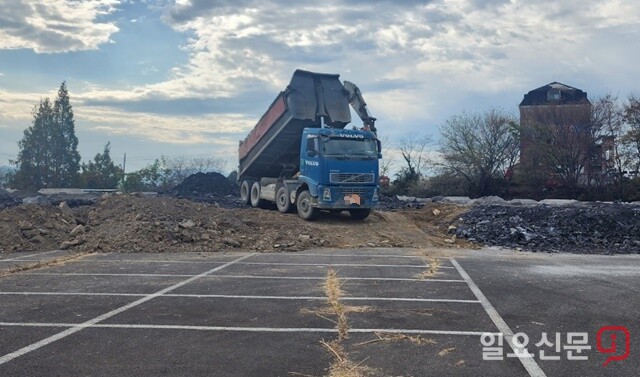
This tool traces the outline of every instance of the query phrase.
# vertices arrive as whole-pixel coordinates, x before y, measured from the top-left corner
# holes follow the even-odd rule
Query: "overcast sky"
[[[128,170],[141,167],[159,156],[214,156],[228,158],[230,170],[236,163],[237,145],[288,82],[295,68],[339,74],[343,80],[353,81],[361,88],[372,114],[378,118],[379,134],[392,140],[404,134],[436,134],[444,119],[463,110],[478,111],[494,106],[515,113],[525,93],[555,80],[585,90],[591,99],[608,92],[621,95],[640,92],[640,3],[636,0],[511,0],[451,0],[417,1],[330,0],[309,2],[288,0],[150,0],[144,1],[110,0],[65,1],[0,0],[0,166],[17,154],[17,142],[31,122],[33,106],[43,97],[53,97],[62,80],[66,80],[74,108],[82,159],[92,158],[108,140],[112,142],[112,156],[119,162],[126,151]]]

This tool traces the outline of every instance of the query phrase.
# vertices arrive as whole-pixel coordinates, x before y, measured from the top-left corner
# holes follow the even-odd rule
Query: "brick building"
[[[613,161],[613,146],[615,141],[610,136],[596,142],[591,129],[591,119],[592,105],[584,91],[558,82],[554,82],[526,93],[519,106],[521,130],[520,161],[521,171],[544,176],[554,184],[583,184],[588,182],[587,178],[592,177],[607,170]]]
[[[587,97],[587,93],[579,89],[558,82],[554,82],[526,93],[519,107],[520,112],[521,136],[521,150],[520,161],[522,165],[527,167],[536,166],[540,163],[539,153],[541,140],[533,139],[545,135],[541,132],[542,127],[549,127],[549,132],[547,136],[558,138],[563,136],[568,138],[571,133],[578,139],[582,139],[581,135],[588,130],[591,114],[591,104]],[[555,143],[565,142],[568,140],[555,140]],[[544,140],[548,143],[554,142],[554,140]]]

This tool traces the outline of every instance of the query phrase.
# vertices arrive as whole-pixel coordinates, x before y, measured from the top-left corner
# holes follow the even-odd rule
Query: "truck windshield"
[[[377,158],[378,153],[377,148],[377,142],[373,139],[357,139],[335,138],[326,138],[324,144],[324,154],[330,157],[332,156],[346,158]]]

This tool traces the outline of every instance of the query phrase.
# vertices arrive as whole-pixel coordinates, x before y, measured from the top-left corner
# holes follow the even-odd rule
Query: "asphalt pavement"
[[[528,253],[497,250],[365,249],[337,250],[322,249],[295,253],[200,253],[166,254],[125,253],[75,255],[65,252],[0,254],[0,376],[325,376],[339,360],[323,343],[338,341],[347,359],[377,376],[636,376],[640,370],[640,279],[639,256],[604,256]],[[337,273],[348,331],[346,339],[338,339],[337,318],[328,302],[325,284],[330,269]],[[625,355],[625,329],[629,334],[629,356]],[[612,333],[617,335],[615,351],[611,346]],[[489,355],[501,360],[486,360]]]

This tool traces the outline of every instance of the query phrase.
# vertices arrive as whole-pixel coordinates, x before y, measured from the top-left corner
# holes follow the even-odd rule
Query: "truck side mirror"
[[[378,157],[379,159],[382,158],[382,149],[380,140],[376,140],[378,152]]]

